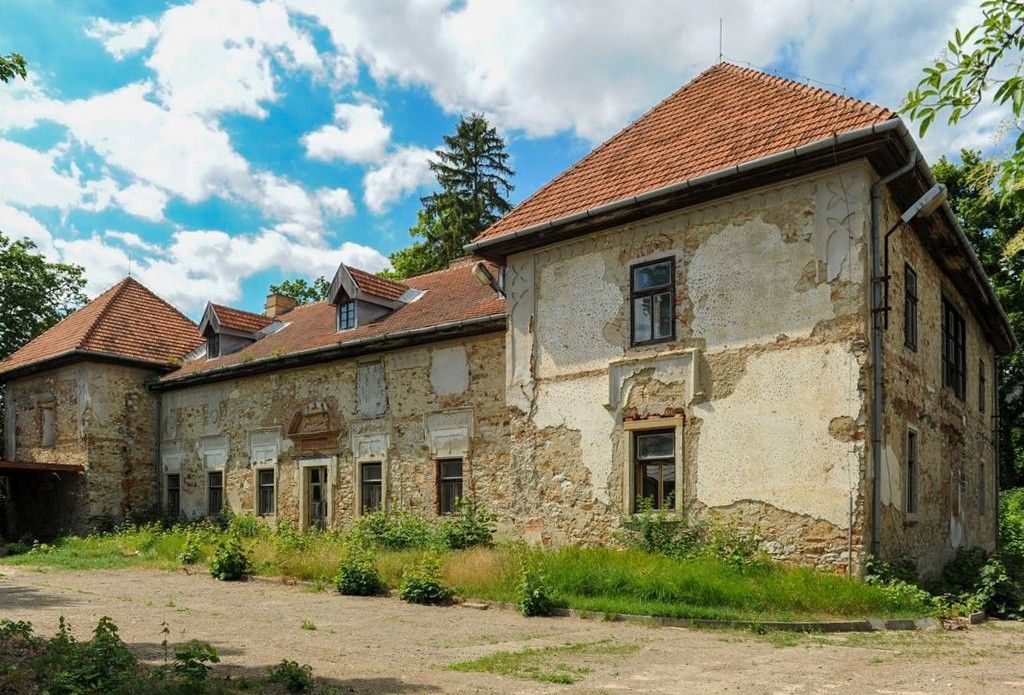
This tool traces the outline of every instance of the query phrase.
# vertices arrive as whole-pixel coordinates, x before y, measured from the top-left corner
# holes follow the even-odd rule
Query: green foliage
[[[434,532],[430,524],[420,516],[406,510],[380,511],[363,515],[357,521],[353,530],[353,539],[364,546],[390,550],[411,549],[426,549],[432,545]]]
[[[314,680],[311,666],[307,664],[300,665],[295,661],[284,660],[271,669],[266,679],[270,683],[282,685],[289,692],[306,692],[312,689],[314,685]]]
[[[270,535],[270,527],[260,518],[250,513],[242,513],[231,517],[228,522],[227,527],[228,532],[240,538],[249,539],[264,537]]]
[[[27,64],[25,59],[21,54],[15,53],[11,53],[6,56],[0,56],[0,81],[6,83],[19,76],[23,81],[27,76]]]
[[[203,551],[198,536],[190,532],[186,537],[186,543],[185,548],[179,556],[179,561],[184,565],[189,566],[197,564],[203,560]]]
[[[981,571],[988,561],[988,554],[986,550],[980,547],[971,548],[958,548],[953,559],[946,563],[941,574],[941,586],[945,593],[959,593],[972,591]]]
[[[454,134],[444,136],[444,148],[435,151],[436,160],[429,165],[436,178],[439,190],[421,199],[423,207],[418,214],[416,225],[410,229],[411,236],[421,239],[408,248],[394,253],[390,258],[393,269],[387,276],[398,279],[446,268],[452,260],[464,255],[463,246],[512,208],[506,198],[511,192],[514,172],[508,165],[509,158],[504,140],[482,115],[476,113],[461,118]]]
[[[252,572],[252,565],[249,555],[238,538],[230,536],[219,543],[210,564],[211,575],[215,578],[224,581],[239,581],[248,577]]]
[[[370,596],[382,593],[385,588],[384,583],[376,569],[373,563],[373,559],[369,552],[361,548],[354,548],[349,552],[341,563],[335,581],[335,585],[339,593],[344,595],[361,596]]]
[[[918,124],[922,137],[939,114],[945,114],[948,124],[954,125],[973,112],[982,101],[990,98],[993,103],[1008,107],[1016,120],[1020,121],[1024,107],[1024,65],[1017,56],[1024,47],[1024,4],[1014,0],[985,0],[981,2],[982,18],[980,23],[963,31],[958,28],[947,43],[945,52],[932,64],[924,68],[924,76],[913,91],[909,91],[903,111]],[[1020,133],[1015,141],[1013,154],[1000,165],[1001,172],[999,186],[1006,194],[1020,189],[1024,172],[1024,133]]]
[[[213,665],[220,662],[219,654],[215,648],[208,643],[195,640],[191,640],[176,650],[174,663],[171,670],[174,677],[182,685],[194,690],[200,690],[206,683]]]
[[[757,529],[743,529],[734,523],[721,521],[713,518],[704,521],[692,522],[677,512],[664,509],[653,510],[650,500],[641,500],[638,512],[624,515],[620,522],[619,540],[627,547],[651,553],[678,558],[714,557],[739,567],[764,561],[758,554]]]
[[[403,573],[399,588],[399,595],[402,600],[410,603],[423,604],[444,604],[450,601],[453,594],[452,590],[443,585],[441,578],[441,558],[435,553],[427,553],[417,562],[411,566]]]
[[[550,587],[544,574],[536,565],[524,564],[521,578],[517,592],[517,606],[522,615],[529,617],[550,615],[553,603]]]
[[[882,560],[872,555],[868,557],[865,566],[865,575],[867,580],[872,583],[881,584],[897,581],[916,584],[918,580],[917,564],[910,558],[899,558],[889,561]]]
[[[1004,564],[1009,575],[1022,586],[1024,586],[1024,487],[1005,491],[1001,494],[1000,505],[1000,520],[999,533],[1000,547],[998,553],[999,558]]]
[[[461,497],[457,502],[455,512],[441,519],[436,526],[436,544],[443,549],[458,550],[480,545],[490,545],[493,539],[497,517],[481,505]]]
[[[325,299],[331,283],[323,276],[319,276],[311,283],[303,278],[288,279],[276,284],[269,285],[269,293],[281,294],[292,298],[300,305],[316,303]]]

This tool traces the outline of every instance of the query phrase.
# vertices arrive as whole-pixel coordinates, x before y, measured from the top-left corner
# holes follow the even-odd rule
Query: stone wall
[[[161,453],[164,471],[180,474],[182,510],[187,517],[206,514],[206,472],[224,469],[227,501],[235,511],[256,511],[256,470],[264,467],[276,470],[276,512],[268,521],[306,525],[303,471],[310,466],[326,466],[329,480],[330,525],[343,527],[359,514],[359,462],[382,462],[386,505],[409,509],[431,516],[436,513],[436,460],[447,457],[464,457],[464,492],[497,512],[506,507],[514,491],[502,475],[507,467],[509,439],[503,393],[504,334],[497,333],[347,360],[280,371],[163,392]]]
[[[83,465],[86,475],[70,516],[73,530],[81,531],[94,526],[104,526],[127,517],[148,515],[154,511],[155,493],[157,399],[145,386],[145,381],[154,374],[150,370],[122,365],[81,362],[15,380],[7,385],[8,419],[15,426],[8,429],[7,449],[16,461]]]
[[[886,557],[915,559],[922,574],[935,575],[960,547],[982,546],[991,549],[995,544],[997,516],[997,468],[993,443],[994,388],[997,381],[994,372],[994,350],[968,305],[929,253],[912,226],[904,226],[890,238],[891,309],[889,329],[885,336],[885,437],[881,491],[883,510],[883,552]],[[963,401],[942,383],[942,321],[941,300],[944,296],[954,303],[966,323],[966,389]],[[909,263],[917,274],[918,316],[918,343],[916,351],[905,345],[904,264]],[[917,516],[906,514],[907,476],[907,427],[918,431],[919,491]],[[883,230],[888,229],[900,214],[890,199],[886,198]],[[979,360],[985,364],[984,413],[979,407]]]
[[[838,568],[862,563],[867,364],[865,245],[871,171],[865,163],[857,163],[510,257],[508,271],[507,402],[511,411],[512,463],[508,474],[522,492],[511,510],[530,540],[546,543],[606,541],[631,499],[630,429],[663,417],[668,427],[678,425],[683,443],[680,466],[682,508],[697,516],[712,510],[758,527],[766,549],[779,558]],[[651,346],[629,347],[630,265],[671,256],[675,259],[676,340]]]

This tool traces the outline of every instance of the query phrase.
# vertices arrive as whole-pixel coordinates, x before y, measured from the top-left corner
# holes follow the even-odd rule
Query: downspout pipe
[[[917,149],[913,147],[904,165],[872,184],[870,207],[870,236],[871,278],[869,300],[872,328],[871,351],[872,377],[872,396],[871,435],[872,466],[871,551],[876,558],[881,558],[881,477],[883,440],[884,393],[883,348],[884,326],[884,302],[883,291],[886,278],[882,263],[880,226],[882,191],[889,183],[913,170],[917,163],[919,156]]]

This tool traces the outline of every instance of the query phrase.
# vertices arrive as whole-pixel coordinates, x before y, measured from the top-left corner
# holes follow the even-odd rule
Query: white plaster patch
[[[580,432],[582,462],[590,470],[595,499],[609,503],[608,479],[613,467],[612,439],[615,423],[613,415],[601,406],[608,395],[608,380],[603,374],[566,381],[541,383],[538,389],[538,403],[534,423],[538,429],[550,427],[562,427]]]
[[[459,410],[428,414],[424,417],[424,423],[426,438],[431,456],[435,458],[448,457],[467,457],[469,453],[470,440],[473,435],[474,416],[472,410]]]
[[[619,285],[605,279],[605,263],[602,253],[595,251],[546,264],[540,274],[536,315],[537,376],[541,378],[605,367],[609,360],[622,356],[624,350],[622,344],[611,345],[604,335],[605,326],[620,317],[626,299]]]
[[[422,349],[411,349],[385,355],[385,360],[388,371],[396,370],[429,367],[429,355],[427,351]]]
[[[454,346],[431,350],[431,357],[430,380],[434,393],[439,396],[464,394],[469,385],[469,367],[465,348],[462,344]]]
[[[363,363],[357,365],[357,412],[367,417],[375,417],[385,414],[387,407],[387,395],[384,366],[382,361]]]
[[[902,506],[903,494],[901,462],[890,445],[886,445],[882,461],[882,471],[880,479],[880,497],[882,505]]]
[[[694,309],[693,328],[695,336],[706,338],[708,350],[768,341],[783,333],[794,338],[809,336],[817,321],[834,317],[829,285],[822,283],[802,292],[794,289],[809,263],[815,259],[813,248],[806,242],[785,242],[778,227],[758,219],[739,226],[730,225],[701,245],[694,253],[688,270],[688,289]]]
[[[861,402],[848,396],[856,384],[850,384],[851,376],[860,373],[855,356],[836,345],[777,350],[748,358],[745,374],[728,397],[694,406],[694,413],[702,419],[696,463],[686,456],[689,465],[696,465],[696,492],[699,500],[710,507],[726,506],[740,500],[760,500],[787,511],[825,520],[841,528],[848,528],[848,503],[850,491],[855,488],[859,469],[853,444],[835,439],[828,430],[831,420],[840,416],[857,417]]]
[[[533,396],[533,364],[532,355],[534,347],[533,322],[535,293],[533,289],[534,281],[534,254],[529,254],[510,258],[506,274],[507,318],[506,361],[506,404],[527,413]]]

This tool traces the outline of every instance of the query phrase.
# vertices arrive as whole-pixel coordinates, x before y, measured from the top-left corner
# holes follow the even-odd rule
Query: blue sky
[[[209,299],[259,311],[269,284],[286,277],[330,274],[341,260],[373,271],[385,266],[387,253],[408,244],[420,197],[431,188],[426,161],[463,112],[483,111],[506,137],[516,173],[512,202],[517,202],[718,58],[718,16],[725,17],[725,55],[732,59],[844,86],[846,93],[895,107],[953,28],[977,14],[969,2],[861,2],[733,1],[698,7],[666,0],[572,3],[419,0],[411,3],[348,3],[337,0],[197,0],[179,3],[6,0],[0,7],[0,52],[19,51],[29,60],[31,80],[0,88],[0,166],[9,176],[0,194],[0,229],[10,236],[28,235],[48,256],[85,265],[91,294],[100,291],[129,272],[195,318]],[[956,133],[939,127],[924,145],[931,158],[964,145],[991,148],[1003,114],[985,109]]]

